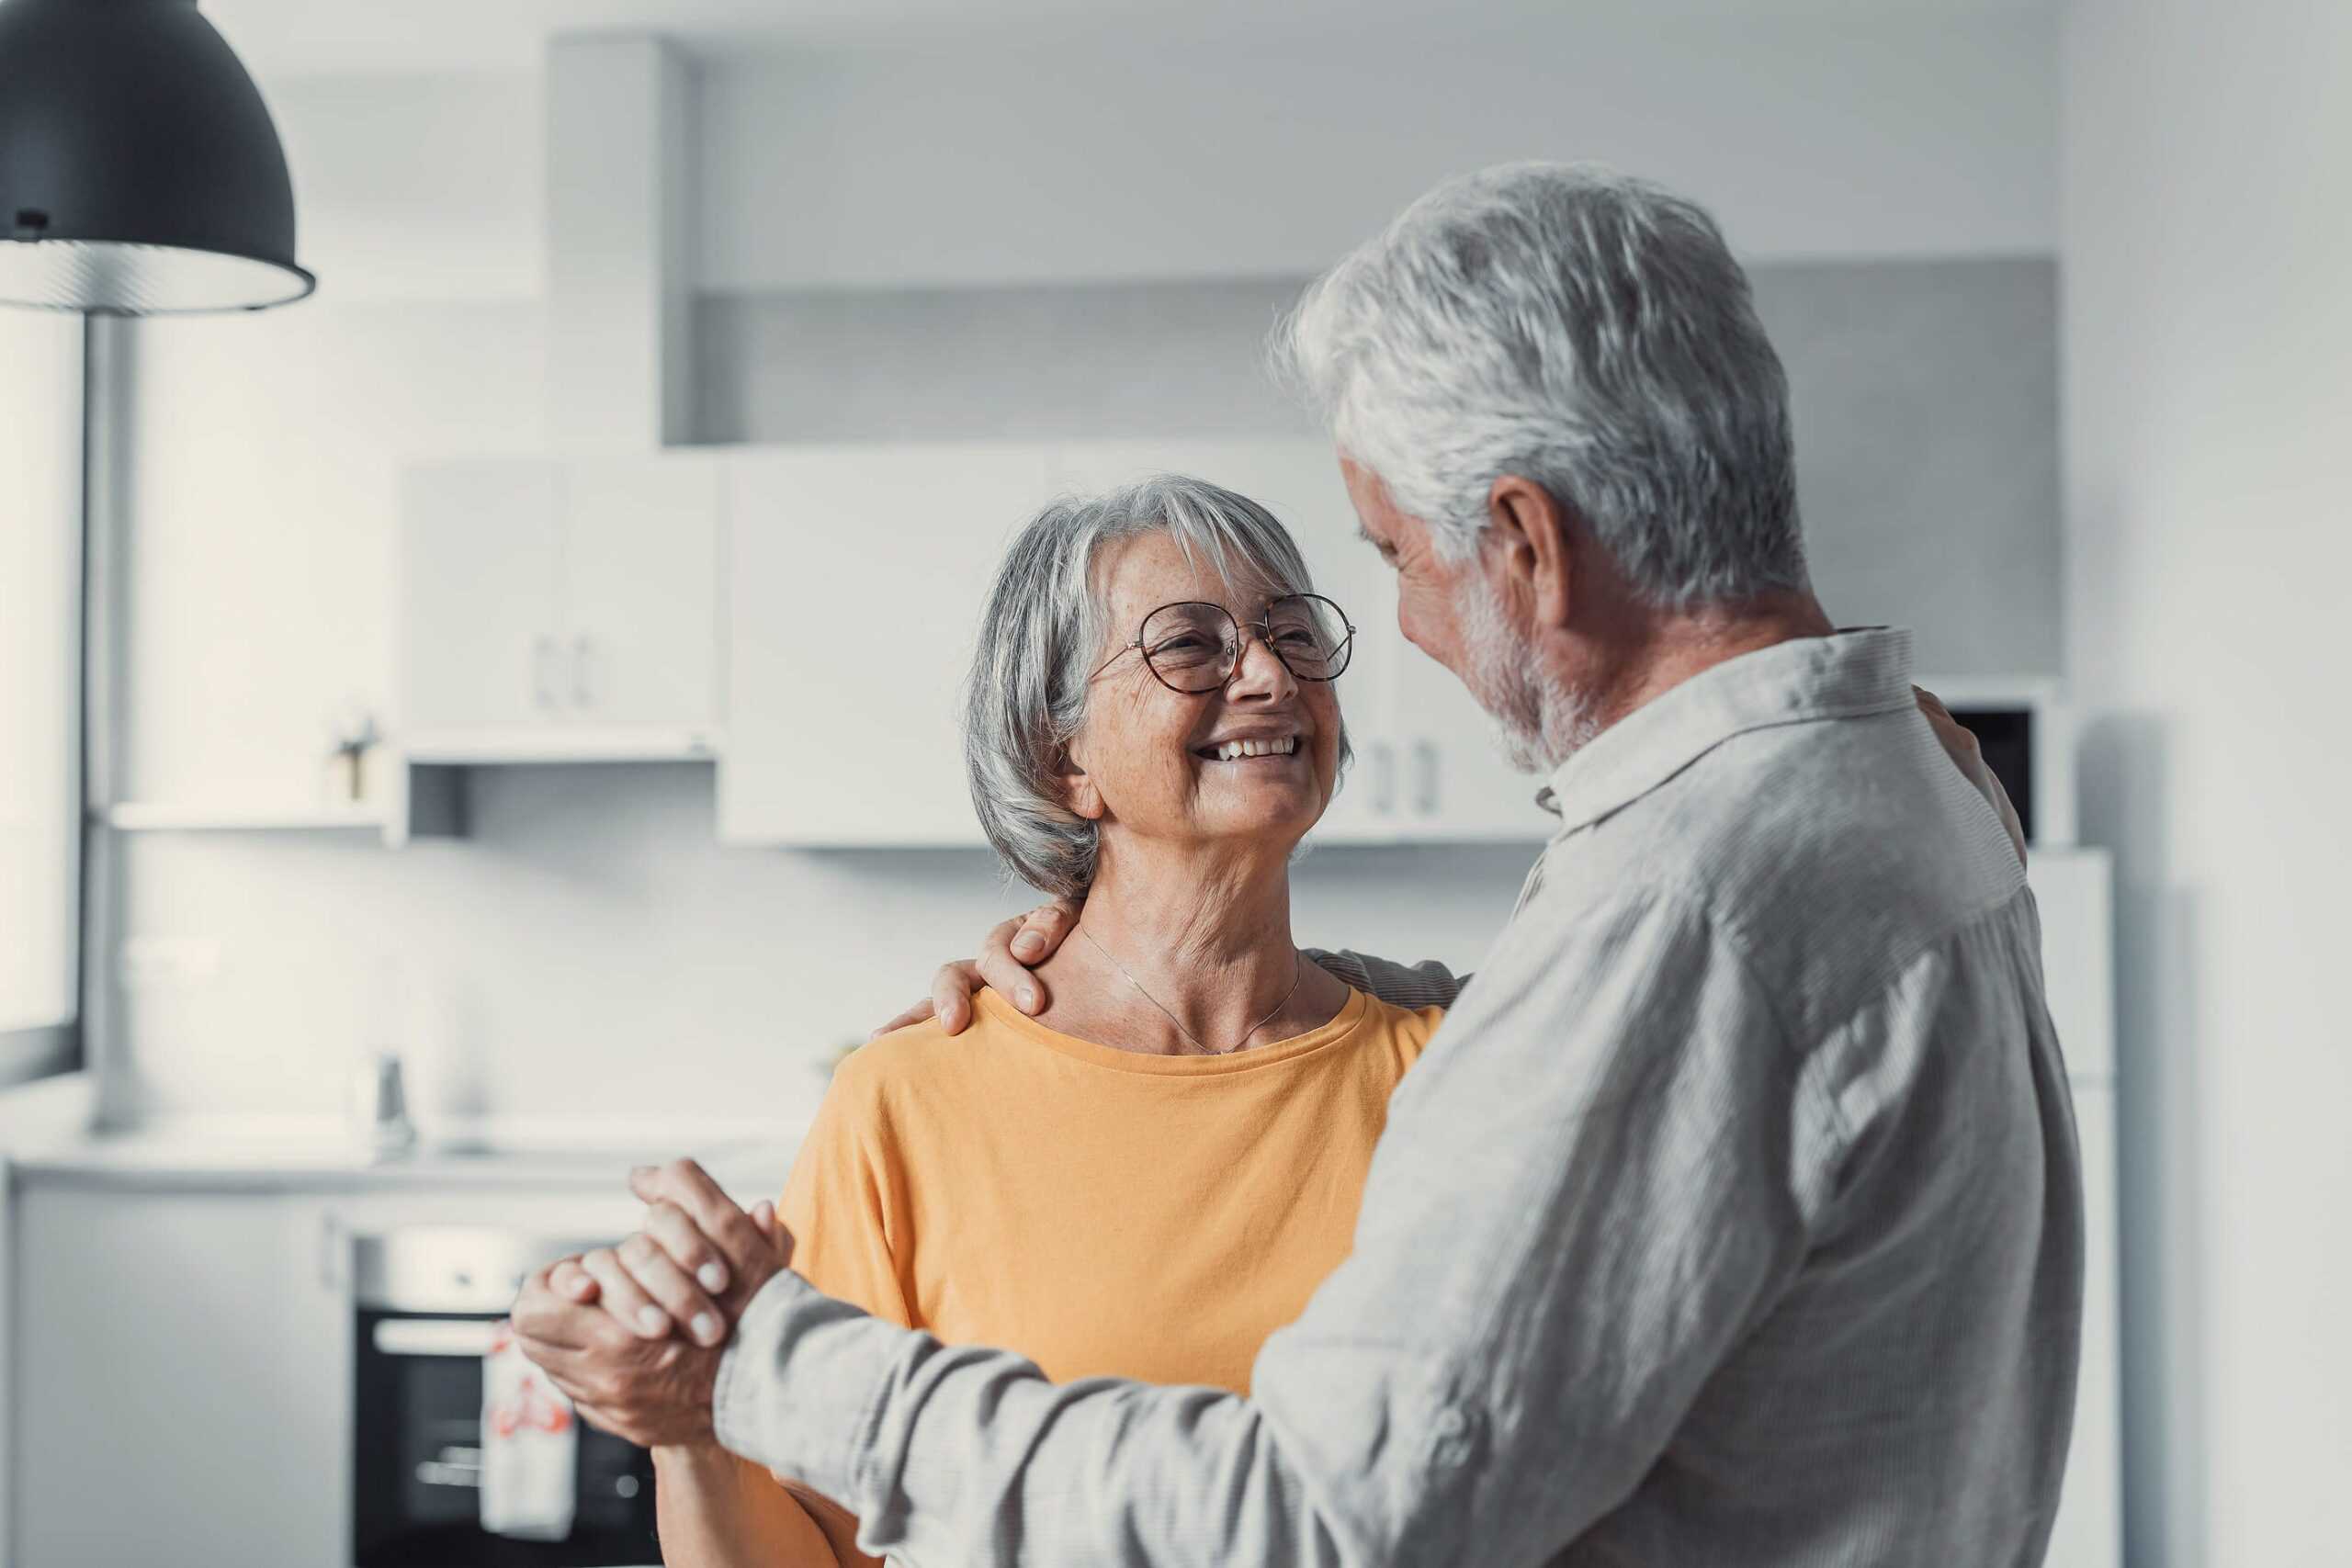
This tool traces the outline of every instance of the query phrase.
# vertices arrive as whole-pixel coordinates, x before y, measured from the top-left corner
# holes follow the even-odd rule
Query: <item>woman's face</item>
[[[1193,848],[1217,840],[1258,840],[1286,854],[1321,816],[1337,784],[1340,721],[1333,682],[1298,680],[1265,647],[1255,629],[1275,588],[1227,581],[1206,562],[1190,563],[1173,536],[1156,531],[1116,543],[1095,569],[1109,611],[1105,639],[1093,662],[1102,664],[1089,690],[1085,722],[1071,746],[1070,804],[1102,826],[1106,845],[1121,835]],[[1122,651],[1155,609],[1187,600],[1220,605],[1243,627],[1246,645],[1238,666],[1223,688],[1201,694],[1179,693],[1157,678],[1138,649]],[[1264,754],[1226,758],[1227,741],[1254,741]]]

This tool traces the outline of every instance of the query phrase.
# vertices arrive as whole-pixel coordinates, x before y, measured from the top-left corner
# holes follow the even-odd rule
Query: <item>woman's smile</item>
[[[1299,734],[1295,731],[1280,734],[1228,737],[1193,748],[1193,754],[1205,761],[1222,763],[1283,763],[1295,760],[1298,754]]]

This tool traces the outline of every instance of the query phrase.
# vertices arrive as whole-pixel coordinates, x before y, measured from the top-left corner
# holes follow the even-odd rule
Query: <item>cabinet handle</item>
[[[1396,772],[1393,748],[1389,742],[1383,740],[1372,743],[1373,774],[1373,803],[1375,813],[1382,816],[1393,815],[1396,802]]]
[[[553,709],[558,703],[552,674],[552,662],[558,652],[554,638],[542,634],[534,639],[532,671],[534,705],[541,709]]]
[[[1414,748],[1419,774],[1416,800],[1417,810],[1424,816],[1433,815],[1439,810],[1441,773],[1439,750],[1433,741],[1424,739],[1415,741]]]
[[[593,706],[594,702],[591,676],[592,644],[589,637],[582,633],[573,638],[572,676],[572,695],[575,705],[582,707]]]

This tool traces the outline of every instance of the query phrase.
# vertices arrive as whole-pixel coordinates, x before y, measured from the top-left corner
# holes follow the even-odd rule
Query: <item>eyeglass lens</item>
[[[1146,618],[1140,636],[1142,649],[1155,675],[1179,691],[1196,693],[1216,689],[1230,678],[1240,656],[1241,632],[1230,615],[1217,604],[1182,603],[1162,606]],[[1317,595],[1292,595],[1271,603],[1262,627],[1269,647],[1297,679],[1324,681],[1335,678],[1347,665],[1351,638],[1345,617],[1334,603]]]

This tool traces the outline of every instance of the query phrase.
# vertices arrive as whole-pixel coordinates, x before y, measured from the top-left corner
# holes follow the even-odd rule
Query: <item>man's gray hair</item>
[[[1532,163],[1496,167],[1441,185],[1314,284],[1276,333],[1275,359],[1327,421],[1340,448],[1384,479],[1397,508],[1429,525],[1440,551],[1457,561],[1475,551],[1497,478],[1521,475],[1582,516],[1640,594],[1661,608],[1684,609],[1806,586],[1785,374],[1755,311],[1749,283],[1707,212],[1656,186],[1595,166]]]
[[[1062,789],[1069,748],[1084,720],[1090,672],[1110,656],[1107,606],[1096,569],[1104,545],[1154,532],[1170,534],[1190,561],[1205,561],[1230,584],[1276,595],[1313,592],[1308,568],[1289,533],[1263,506],[1241,495],[1195,478],[1163,474],[1092,497],[1065,497],[1049,503],[1022,529],[1008,549],[985,603],[965,701],[965,759],[970,791],[983,830],[1013,875],[1051,895],[1083,897],[1094,878],[1098,852],[1097,825],[1069,808]],[[1350,757],[1343,728],[1340,740],[1342,767]]]

